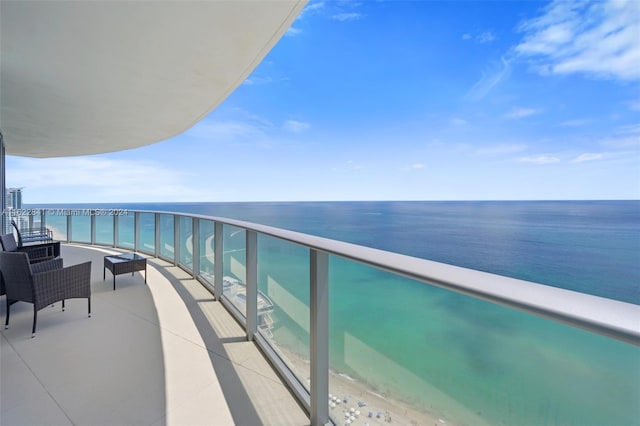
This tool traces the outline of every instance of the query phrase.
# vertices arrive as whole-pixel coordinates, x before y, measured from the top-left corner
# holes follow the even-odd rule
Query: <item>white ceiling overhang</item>
[[[306,0],[184,1],[21,1],[1,0],[0,5],[0,126],[4,139],[7,154],[34,157],[54,157],[105,153],[133,148],[164,140],[185,131],[215,108],[242,83],[283,35],[306,4]]]

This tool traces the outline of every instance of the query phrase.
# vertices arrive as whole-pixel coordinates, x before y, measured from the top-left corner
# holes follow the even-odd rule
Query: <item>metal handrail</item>
[[[516,309],[635,345],[640,347],[640,306],[633,304],[578,292],[442,263],[288,230],[244,221],[218,217],[177,212],[135,210],[140,213],[157,213],[191,217],[227,224],[273,237],[309,248],[355,261],[421,282],[443,288],[475,298]]]
[[[501,305],[583,329],[640,347],[640,305],[615,300],[550,286],[400,254],[260,224],[227,218],[180,212],[140,210],[130,210],[129,213],[162,214],[188,217],[211,221],[233,226],[293,243],[301,246],[361,263],[427,284],[439,287],[492,303]],[[43,218],[47,209],[43,209]]]

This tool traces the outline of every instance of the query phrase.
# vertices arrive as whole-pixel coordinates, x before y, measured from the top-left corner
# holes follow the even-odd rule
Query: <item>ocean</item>
[[[330,360],[332,369],[367,385],[372,391],[445,416],[457,423],[520,424],[640,424],[640,351],[635,347],[402,278],[332,256],[330,260]],[[192,213],[244,220],[326,237],[632,303],[640,305],[640,201],[532,201],[420,202],[392,202],[163,203],[67,205],[63,207],[121,208]],[[259,241],[259,288],[276,302],[274,340],[285,350],[308,360],[308,321],[304,308],[308,303],[308,262],[305,250],[263,237]],[[242,263],[231,255],[225,261]],[[234,272],[225,265],[225,274]],[[40,206],[57,208],[61,205]]]

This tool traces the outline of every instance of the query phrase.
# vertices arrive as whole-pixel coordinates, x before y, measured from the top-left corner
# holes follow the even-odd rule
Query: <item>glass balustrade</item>
[[[135,245],[135,217],[134,213],[127,213],[129,214],[116,216],[115,218],[118,222],[117,246],[127,249],[134,249]]]
[[[200,219],[199,222],[199,245],[200,249],[199,258],[199,275],[210,289],[213,289],[214,281],[214,230],[215,226],[213,221]]]
[[[246,231],[241,228],[229,225],[223,225],[223,289],[222,293],[224,298],[233,304],[234,307],[246,318]]]
[[[174,216],[167,214],[160,214],[160,239],[159,243],[160,251],[160,257],[164,258],[172,263],[174,260],[174,252],[175,248],[174,241]]]
[[[95,224],[96,228],[95,233],[95,240],[96,244],[104,245],[108,245],[110,246],[114,244],[114,231],[113,233],[114,219],[116,217],[109,215],[96,215],[95,218]]]
[[[309,247],[257,232],[257,332],[303,387],[310,391],[311,365],[326,349],[329,362],[328,394],[320,400],[336,424],[576,424],[634,424],[640,416],[639,347],[511,308],[473,298],[336,255],[329,255],[329,292],[328,347],[312,353]],[[177,244],[179,265],[200,278],[212,291],[216,248],[223,251],[223,298],[247,318],[247,231],[243,227],[222,223],[222,248],[214,245],[216,222],[199,218],[194,236],[194,220],[191,216],[139,212],[136,228],[133,213],[117,217],[117,247],[133,250],[135,234],[140,252],[156,254],[156,222],[159,226],[158,254],[172,261]],[[72,242],[91,242],[92,230],[97,244],[113,245],[114,217],[96,217],[94,231],[90,216],[70,216]],[[54,210],[44,212],[45,223],[57,240],[67,240],[67,216]],[[198,270],[193,272],[196,255]]]
[[[439,419],[456,424],[573,424],[578,425],[631,424],[640,412],[635,401],[640,400],[638,381],[640,374],[639,352],[635,347],[542,318],[401,277],[375,268],[333,256],[330,260],[330,370],[331,416],[337,424],[371,419],[387,422],[437,423]]]
[[[52,209],[48,210],[45,210],[45,225],[52,233],[54,240],[65,241],[67,240],[67,216],[60,214],[56,209]]]
[[[192,218],[185,216],[179,216],[179,248],[180,246],[179,255],[179,265],[189,271],[193,271],[193,222]]]
[[[155,213],[139,213],[139,224],[136,230],[139,240],[139,251],[154,255],[155,253],[156,238],[155,225]]]
[[[80,215],[71,215],[71,242],[90,243],[91,241],[91,216],[87,214]]]
[[[303,386],[309,389],[310,372],[309,368],[310,356],[310,342],[309,338],[310,326],[309,259],[309,249],[304,247],[271,237],[258,235],[258,332],[267,340]]]

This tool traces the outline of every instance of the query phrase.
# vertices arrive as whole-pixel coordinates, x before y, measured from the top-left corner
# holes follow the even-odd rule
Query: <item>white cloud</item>
[[[303,10],[297,19],[300,20],[310,15],[318,13],[329,19],[344,22],[358,20],[364,18],[364,14],[358,11],[363,3],[352,1],[341,1],[327,2],[321,1],[319,2],[310,2]]]
[[[359,170],[364,168],[365,167],[358,163],[352,160],[348,160],[346,163],[346,168],[350,170]]]
[[[640,3],[635,0],[613,0],[594,2],[572,2],[561,0],[555,0],[546,7],[542,16],[521,23],[520,30],[525,34],[523,40],[515,49],[520,54],[533,59],[538,70],[543,74],[553,73],[558,74],[582,73],[599,78],[630,80],[640,80]]]
[[[462,39],[463,40],[472,40],[476,42],[476,43],[483,44],[488,43],[493,41],[497,38],[493,32],[489,31],[485,31],[476,35],[475,38],[472,34],[468,33],[463,34]]]
[[[606,154],[600,153],[583,153],[571,161],[572,162],[576,163],[590,161],[599,160],[604,158]]]
[[[539,114],[543,111],[541,109],[527,108],[514,108],[503,116],[506,118],[511,119],[519,119],[523,118],[537,114]]]
[[[223,142],[251,142],[264,141],[272,131],[276,128],[271,121],[259,115],[250,112],[241,108],[231,108],[232,113],[227,115],[233,118],[217,119],[207,117],[185,132],[183,136],[196,141]]]
[[[590,121],[583,119],[576,119],[572,120],[568,120],[561,123],[560,122],[560,126],[571,127],[578,127],[586,125]]]
[[[628,125],[620,127],[621,128],[616,129],[616,134],[630,135],[628,134],[640,136],[640,124],[631,124],[633,125]]]
[[[274,80],[270,77],[265,77],[251,76],[247,78],[246,78],[244,82],[241,84],[246,85],[251,85],[268,84],[273,82]]]
[[[401,171],[407,172],[411,172],[424,169],[426,167],[425,164],[421,163],[415,163],[400,168]]]
[[[631,125],[623,126],[615,130],[615,134],[601,142],[602,145],[606,147],[618,150],[628,150],[630,149],[636,151],[640,149],[640,123],[635,125]]]
[[[511,154],[524,151],[528,147],[523,144],[499,144],[497,145],[489,146],[477,149],[476,152],[478,155],[489,156],[495,156]]]
[[[450,119],[450,123],[455,126],[463,126],[467,124],[468,124],[467,120],[461,118],[455,117],[454,117]]]
[[[301,133],[309,129],[310,128],[310,124],[305,122],[302,122],[294,120],[286,120],[283,125],[283,129],[289,132],[294,133]]]
[[[225,121],[204,121],[199,123],[185,133],[185,136],[194,137],[200,139],[220,141],[226,141],[235,140],[239,138],[253,138],[264,135],[264,132],[267,127],[265,124],[253,121],[248,121],[229,120]]]
[[[81,202],[101,202],[105,200],[116,200],[120,202],[153,201],[203,201],[212,200],[213,192],[197,189],[190,183],[193,178],[190,174],[171,169],[162,164],[150,161],[120,160],[96,157],[68,157],[45,159],[15,158],[15,163],[7,171],[7,182],[11,185],[26,187],[30,203]]]
[[[640,99],[636,99],[628,102],[629,108],[634,111],[639,111],[640,113]]]
[[[332,15],[332,19],[344,22],[344,21],[348,21],[357,20],[363,18],[364,16],[363,14],[356,12],[341,12],[343,13],[339,13]]]
[[[497,38],[496,37],[492,32],[488,31],[487,31],[480,34],[475,38],[476,42],[480,43],[481,44],[488,43],[493,41]]]
[[[306,7],[302,10],[297,19],[299,20],[304,18],[305,17],[313,14],[319,11],[325,7],[325,2],[321,1],[319,2],[309,2]]]
[[[541,165],[544,164],[548,164],[557,163],[561,161],[558,157],[547,155],[540,155],[537,156],[522,157],[518,159],[519,162],[537,164]]]
[[[483,73],[479,81],[477,81],[467,94],[466,97],[471,100],[479,100],[483,98],[498,84],[509,77],[511,69],[510,60],[503,57],[499,63],[492,64],[491,68]]]
[[[296,36],[303,32],[302,31],[302,30],[298,28],[291,26],[287,31],[285,34],[285,36]]]

